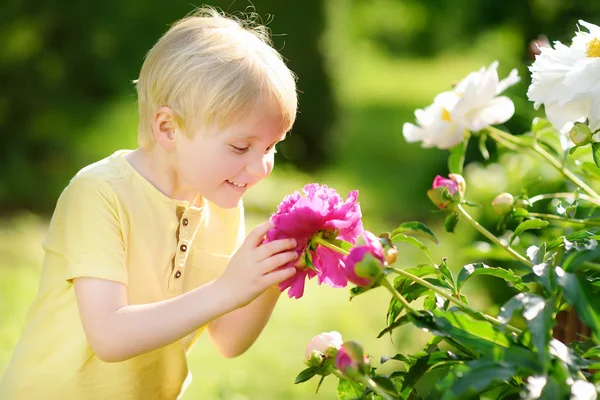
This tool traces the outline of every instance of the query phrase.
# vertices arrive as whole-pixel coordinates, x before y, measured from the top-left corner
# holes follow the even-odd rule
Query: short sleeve
[[[89,277],[127,283],[126,253],[119,201],[115,193],[106,182],[94,179],[84,178],[75,178],[64,191],[59,202],[60,215],[58,223],[63,240],[63,250],[66,263],[66,274],[65,279],[70,280],[81,277]]]

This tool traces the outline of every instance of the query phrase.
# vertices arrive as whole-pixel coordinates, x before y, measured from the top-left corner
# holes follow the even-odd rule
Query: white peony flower
[[[508,87],[517,83],[520,79],[515,68],[506,79],[499,81],[497,70],[498,62],[493,62],[487,70],[484,66],[478,71],[470,74],[459,83],[453,90],[439,94],[434,100],[433,104],[424,109],[417,109],[415,113],[418,125],[404,123],[403,132],[405,139],[409,142],[422,142],[423,147],[437,147],[443,149],[451,148],[463,141],[466,130],[473,131],[479,131],[490,125],[506,122],[514,113],[514,105],[510,99],[504,96],[497,96]]]
[[[588,29],[590,33],[577,31],[570,48],[558,41],[554,42],[554,47],[540,47],[541,54],[537,56],[535,61],[529,68],[532,74],[532,82],[527,93],[529,99],[534,102],[536,110],[543,103],[548,120],[562,133],[568,133],[576,122],[585,122],[588,118],[590,128],[594,131],[600,129],[600,27],[581,20],[578,23]]]

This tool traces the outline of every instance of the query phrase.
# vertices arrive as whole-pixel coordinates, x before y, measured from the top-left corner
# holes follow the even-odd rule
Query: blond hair
[[[140,147],[150,147],[155,143],[152,126],[154,114],[160,107],[167,106],[173,110],[177,124],[189,136],[199,123],[204,126],[214,124],[222,128],[238,122],[254,110],[257,105],[267,103],[276,107],[281,116],[282,131],[286,132],[290,130],[296,118],[297,100],[295,77],[285,64],[281,56],[272,46],[267,28],[262,25],[227,16],[210,7],[204,7],[174,24],[159,40],[147,54],[136,83],[138,95],[139,117],[138,140]]]

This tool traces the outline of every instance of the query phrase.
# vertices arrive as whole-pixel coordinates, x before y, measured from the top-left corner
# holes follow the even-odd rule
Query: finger
[[[290,278],[297,272],[296,268],[292,267],[273,271],[265,275],[264,276],[264,281],[267,287],[272,286],[278,284],[283,281]]]
[[[268,232],[268,231],[274,227],[273,221],[268,220],[254,228],[248,235],[246,239],[247,243],[254,247],[258,246],[262,241],[264,237]]]
[[[271,256],[262,261],[259,265],[260,265],[261,272],[265,274],[278,268],[297,259],[298,257],[298,253],[294,251],[289,251],[287,252],[282,252]]]
[[[263,244],[258,247],[258,252],[257,261],[261,261],[277,253],[284,252],[282,251],[293,249],[296,247],[297,243],[295,239],[280,239],[267,243]]]

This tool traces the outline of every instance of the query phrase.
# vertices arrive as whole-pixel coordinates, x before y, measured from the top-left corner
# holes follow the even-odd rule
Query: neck
[[[149,149],[138,148],[125,156],[127,160],[135,170],[166,196],[173,199],[186,201],[193,205],[199,202],[200,198],[199,194],[188,187],[184,185],[172,161],[164,151],[158,146],[154,146]]]

